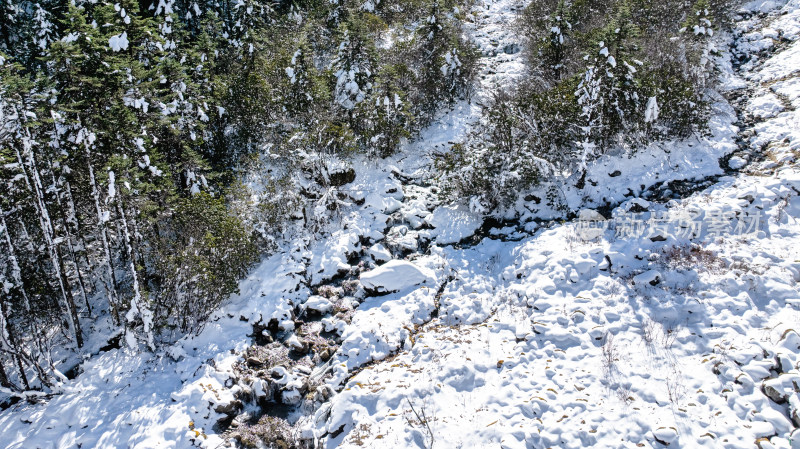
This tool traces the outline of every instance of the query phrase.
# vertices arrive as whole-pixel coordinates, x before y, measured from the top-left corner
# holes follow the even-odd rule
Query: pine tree
[[[335,103],[344,110],[352,117],[352,111],[357,105],[366,99],[373,86],[374,77],[376,72],[376,60],[377,56],[373,41],[366,28],[365,24],[356,17],[352,17],[339,27],[340,41],[336,56],[331,64],[331,70],[336,83],[333,90]]]
[[[383,157],[393,154],[397,149],[402,140],[411,137],[410,131],[414,126],[414,118],[408,104],[406,93],[396,84],[395,79],[399,77],[398,72],[409,70],[403,65],[382,67],[375,81],[374,87],[366,101],[359,105],[358,117],[360,117],[360,125],[358,129],[363,140],[362,145],[371,153]]]
[[[632,131],[630,127],[640,124],[643,111],[638,111],[639,103],[637,67],[640,63],[633,56],[636,49],[637,28],[630,20],[629,11],[623,6],[612,21],[598,33],[597,49],[585,58],[590,61],[575,95],[581,108],[584,121],[582,128],[583,140],[581,144],[583,148],[582,167],[597,152],[605,152],[616,136],[624,129]]]

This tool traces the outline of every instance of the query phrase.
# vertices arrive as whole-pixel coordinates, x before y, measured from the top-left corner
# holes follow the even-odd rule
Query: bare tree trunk
[[[52,161],[48,159],[52,183],[52,187],[57,203],[68,249],[71,261],[74,267],[75,272],[80,292],[89,314],[91,315],[91,309],[86,292],[85,285],[80,269],[73,245],[73,239],[64,205],[62,201]]]
[[[85,146],[85,152],[91,188],[97,216],[98,228],[103,248],[105,267],[108,272],[108,278],[104,277],[103,282],[106,291],[112,317],[114,323],[118,325],[122,324],[120,320],[119,311],[118,285],[111,259],[111,254],[107,229],[106,224],[107,219],[104,214],[101,205],[99,193],[93,167],[91,163],[91,155],[88,146]]]
[[[24,142],[24,150],[27,162],[23,159],[17,149],[17,155],[26,177],[31,180],[26,182],[33,190],[34,203],[47,248],[49,257],[52,263],[61,296],[71,331],[75,338],[77,347],[81,348],[83,344],[83,338],[71,290],[63,273],[63,265],[60,252],[53,238],[54,232],[49,214],[44,201],[43,190],[31,145],[30,135]],[[30,173],[24,169],[26,164]]]
[[[15,331],[9,320],[8,308],[5,301],[0,298],[0,322],[5,333],[0,340],[0,348],[11,356],[17,367],[20,380],[24,386],[24,390],[30,390],[30,385],[28,381],[24,366],[20,356],[20,352],[15,335]],[[7,380],[7,375],[3,373]]]
[[[3,365],[3,362],[0,358],[0,386],[5,387],[3,388],[15,389],[13,385],[11,384],[5,371],[5,369]]]
[[[129,269],[131,274],[134,293],[131,303],[131,307],[126,318],[129,321],[135,320],[136,314],[140,316],[143,322],[143,330],[149,347],[154,350],[154,343],[152,331],[152,313],[146,305],[140,288],[139,278],[137,273],[134,254],[131,242],[131,236],[126,216],[121,192],[117,194],[117,209],[121,219],[126,254],[129,260]]]
[[[5,219],[4,211],[0,208],[0,224],[5,231],[5,240],[8,248],[8,252],[11,262],[11,266],[13,279],[23,299],[29,327],[29,332],[36,343],[36,347],[40,354],[44,354],[44,350],[42,342],[43,336],[32,314],[30,301],[21,276],[21,271],[16,254],[16,249],[13,244]],[[28,364],[32,366],[37,373],[41,383],[46,386],[50,387],[49,376],[34,357],[24,353],[21,348],[18,348],[18,363],[23,357],[27,358]],[[24,223],[21,223],[24,232],[27,237],[27,231],[25,231]]]

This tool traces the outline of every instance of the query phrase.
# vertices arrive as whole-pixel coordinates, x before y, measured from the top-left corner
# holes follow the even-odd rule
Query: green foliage
[[[238,291],[238,282],[258,258],[259,252],[249,233],[239,219],[230,215],[223,199],[213,197],[205,192],[178,201],[174,214],[168,228],[163,231],[157,246],[156,271],[161,278],[159,305],[163,326],[178,326],[182,332],[197,330],[200,323],[224,300],[232,293]]]
[[[708,0],[698,0],[694,5],[682,1],[650,2],[641,0],[577,1],[546,0],[530,3],[520,16],[517,27],[527,41],[530,77],[509,94],[499,96],[486,108],[479,130],[438,159],[445,196],[451,199],[472,199],[471,206],[487,209],[510,204],[524,191],[544,182],[563,182],[571,176],[578,178],[577,185],[582,184],[582,174],[590,161],[612,149],[631,151],[655,139],[682,138],[704,130],[710,111],[702,93],[710,72],[707,66],[712,15],[718,17]]]
[[[318,227],[343,201],[329,167],[359,153],[379,158],[393,153],[441,110],[467,94],[475,71],[475,50],[463,38],[457,1],[423,0],[362,3],[308,0],[297,2],[157,2],[148,8],[135,0],[76,2],[13,0],[0,7],[0,205],[9,223],[5,230],[17,246],[19,269],[0,271],[1,276],[21,275],[9,291],[13,332],[48,339],[61,334],[50,329],[67,329],[76,347],[82,343],[81,321],[107,315],[131,343],[169,340],[201,326],[203,320],[230,293],[258,255],[271,248],[293,226]],[[30,304],[37,314],[27,316],[23,305]],[[436,26],[424,20],[435,14]],[[30,331],[29,324],[49,333]]]

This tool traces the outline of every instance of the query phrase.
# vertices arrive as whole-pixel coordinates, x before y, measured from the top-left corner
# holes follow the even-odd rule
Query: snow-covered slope
[[[720,37],[720,48],[731,44],[718,60],[725,91],[717,95],[710,136],[651,146],[635,156],[605,156],[590,169],[585,189],[562,189],[569,210],[606,206],[613,216],[609,222],[540,222],[564,213],[520,202],[515,220],[502,229],[483,229],[483,218],[463,206],[441,205],[431,183],[430,154],[463,137],[481,112],[476,102],[458,104],[398,155],[384,161],[355,160],[356,180],[343,188],[353,204],[343,209],[340,227],[317,241],[299,239],[259,266],[197,336],[187,337],[164,353],[143,356],[115,349],[86,361],[65,392],[42,404],[19,404],[0,413],[0,447],[220,447],[228,436],[217,423],[238,414],[284,413],[307,444],[320,447],[701,447],[799,447],[800,261],[800,170],[796,163],[800,142],[800,60],[796,57],[800,25],[800,0],[750,3],[743,8],[732,35]],[[478,99],[524,73],[521,53],[509,26],[521,4],[510,0],[477,2],[472,13],[471,35],[484,53]],[[339,335],[324,359],[287,361],[263,379],[244,379],[240,367],[254,343],[277,336],[299,354],[326,332]],[[263,409],[253,404],[268,397],[285,403],[290,409]],[[298,310],[323,314],[322,320],[302,320]],[[685,180],[692,186],[680,192],[673,181]],[[719,158],[734,153],[728,167],[720,167]],[[725,98],[738,99],[736,111]],[[257,399],[243,405],[242,396]]]

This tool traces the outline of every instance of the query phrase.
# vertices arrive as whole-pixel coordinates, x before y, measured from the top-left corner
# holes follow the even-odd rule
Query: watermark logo
[[[704,236],[715,238],[725,236],[740,236],[757,233],[760,229],[762,218],[760,210],[750,211],[740,211],[712,208],[705,210],[656,211],[640,213],[629,212],[618,215],[610,220],[593,210],[587,208],[579,212],[576,224],[576,232],[582,240],[593,240],[605,234],[608,230],[612,230],[617,239],[642,239],[647,238],[653,241],[664,241],[671,237],[678,239],[692,239]]]

